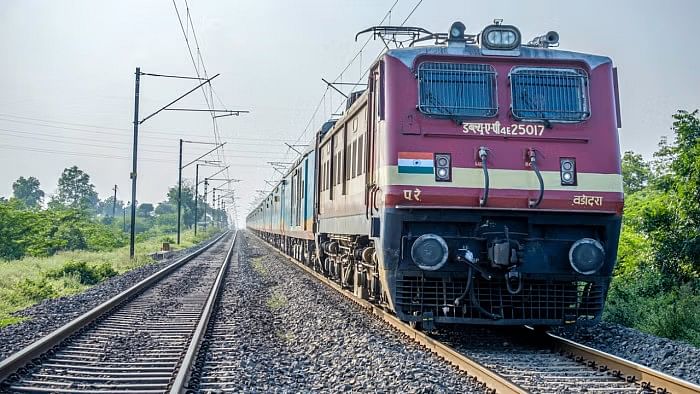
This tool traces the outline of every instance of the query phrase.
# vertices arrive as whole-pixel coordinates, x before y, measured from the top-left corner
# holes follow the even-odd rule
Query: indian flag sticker
[[[424,174],[434,174],[434,167],[433,152],[398,152],[398,172],[401,173]]]

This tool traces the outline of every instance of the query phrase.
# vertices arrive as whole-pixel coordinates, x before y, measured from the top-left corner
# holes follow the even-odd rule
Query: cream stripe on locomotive
[[[483,188],[483,170],[479,168],[452,168],[452,182],[436,182],[433,174],[421,174],[399,173],[397,166],[386,166],[379,169],[379,186],[396,185],[447,187]],[[545,190],[579,191],[598,192],[623,192],[622,176],[618,174],[586,173],[581,172],[577,173],[577,186],[562,186],[559,171],[541,171]],[[490,189],[539,190],[539,184],[535,172],[531,170],[521,170],[489,169]]]

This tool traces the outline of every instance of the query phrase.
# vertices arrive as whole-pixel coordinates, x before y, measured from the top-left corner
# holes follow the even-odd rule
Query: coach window
[[[351,165],[351,178],[355,178],[358,175],[357,170],[357,139],[354,139],[352,144],[352,148],[351,161],[350,159]]]
[[[360,175],[364,173],[365,166],[364,159],[364,152],[365,148],[364,139],[364,134],[363,134],[359,136],[358,141],[357,164],[357,174]]]
[[[344,162],[345,166],[344,170],[345,174],[344,180],[347,181],[351,179],[351,175],[352,173],[351,169],[352,161],[350,160],[351,156],[351,144],[346,144],[344,154],[345,160]]]

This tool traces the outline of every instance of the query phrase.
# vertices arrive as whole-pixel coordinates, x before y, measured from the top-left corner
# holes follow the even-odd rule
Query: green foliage
[[[77,276],[79,283],[86,285],[93,285],[113,276],[117,275],[117,273],[108,262],[97,265],[89,265],[84,261],[70,261],[59,269],[53,270],[46,273],[46,278],[57,279],[62,277]]]
[[[136,243],[136,259],[130,259],[128,245],[109,251],[61,251],[50,257],[26,257],[21,260],[7,261],[0,260],[0,327],[20,321],[22,318],[12,315],[13,312],[26,308],[44,299],[75,294],[86,290],[91,285],[85,284],[113,276],[115,271],[117,274],[153,262],[149,254],[160,250],[162,234],[157,237]],[[187,248],[207,237],[212,236],[215,230],[200,231],[196,238],[191,230],[182,233],[182,241],[180,245],[171,244],[172,249]]]
[[[154,210],[154,208],[153,204],[149,203],[143,203],[137,206],[137,214],[142,217],[146,218],[150,218]]]
[[[107,217],[112,218],[112,217],[119,218],[122,216],[122,210],[124,207],[124,202],[118,199],[116,200],[116,204],[114,204],[114,198],[115,197],[111,196],[106,199],[98,202],[97,210],[97,214]]]
[[[190,183],[186,181],[183,181],[181,192],[181,204],[183,224],[189,228],[194,224],[194,199],[195,193],[194,186]],[[175,211],[176,213],[178,202],[178,190],[177,186],[172,186],[169,190],[167,195],[169,203],[175,207]]]
[[[646,170],[649,165],[644,163],[640,156],[629,152],[625,154],[628,170],[624,177],[626,186],[632,193],[627,196],[624,219],[625,225],[630,227],[630,231],[638,232],[647,244],[645,251],[653,251],[649,262],[663,273],[681,282],[685,282],[700,277],[700,206],[700,119],[697,111],[691,113],[680,111],[674,115],[673,129],[676,137],[672,143],[665,139],[661,141],[659,150],[655,153],[654,170],[653,174]],[[629,167],[644,168],[641,175],[630,176]],[[648,188],[635,190],[638,186],[648,184]],[[621,249],[625,248],[625,242],[621,242]]]
[[[20,209],[19,202],[0,202],[0,259],[12,260],[21,258],[26,255],[31,256],[50,256],[61,250],[109,250],[126,244],[126,236],[116,227],[105,225],[92,218],[84,212],[73,209],[53,209],[28,211]]]
[[[631,151],[626,151],[623,156],[622,161],[622,165],[623,185],[625,194],[633,193],[644,189],[647,185],[652,175],[649,163],[645,162],[641,154],[636,154]]]
[[[155,214],[157,215],[172,214],[176,214],[177,212],[177,206],[176,204],[174,205],[168,202],[160,202],[155,209]]]
[[[41,278],[37,280],[33,280],[29,278],[26,278],[17,284],[17,291],[21,296],[36,302],[46,299],[56,297],[58,292],[47,282],[46,278]]]
[[[35,178],[20,178],[14,185],[15,197],[8,200],[0,196],[0,327],[20,321],[13,313],[46,299],[78,293],[97,283],[118,273],[152,262],[149,254],[159,250],[164,242],[170,242],[173,249],[189,247],[218,232],[218,228],[199,229],[197,237],[191,230],[183,230],[181,243],[176,246],[174,233],[178,227],[175,205],[167,202],[159,204],[158,209],[147,203],[139,205],[135,228],[137,233],[135,258],[129,258],[128,235],[130,223],[123,224],[121,207],[123,203],[117,200],[117,216],[112,218],[113,196],[98,204],[97,195],[88,175],[74,166],[64,170],[58,183],[60,187],[47,208],[43,210],[38,202],[43,195]],[[190,195],[194,189],[189,187]]]
[[[673,282],[659,271],[648,268],[642,271],[629,272],[615,277],[611,286],[605,311],[604,319],[638,329],[659,336],[687,341],[700,347],[700,295],[698,282],[679,285]]]
[[[31,213],[26,211],[22,211],[22,204],[18,201],[6,201],[0,201],[0,258],[5,259],[17,259],[22,257],[25,252],[24,237],[30,230],[26,222]]]
[[[97,208],[97,204],[99,200],[95,187],[90,181],[90,176],[81,170],[76,166],[64,169],[59,179],[57,193],[53,197],[50,206],[57,207],[61,206],[76,209],[93,211]]]
[[[608,297],[604,318],[660,336],[688,341],[700,346],[700,119],[697,111],[691,113],[680,111],[674,115],[673,129],[676,137],[672,140],[662,139],[651,163],[645,162],[641,156],[627,151],[622,159],[623,179],[626,195],[623,225],[618,252],[618,263]]]
[[[177,215],[173,213],[171,214],[161,214],[155,217],[155,226],[163,230],[161,232],[177,232]]]
[[[39,207],[45,194],[40,188],[40,183],[38,179],[34,177],[25,178],[20,176],[12,185],[13,193],[13,197],[21,202],[26,206],[30,208],[35,208]]]

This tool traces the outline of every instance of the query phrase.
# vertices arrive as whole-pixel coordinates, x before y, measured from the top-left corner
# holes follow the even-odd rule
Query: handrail
[[[534,170],[539,182],[539,195],[537,200],[529,200],[527,205],[531,208],[537,208],[543,200],[544,190],[544,185],[543,178],[536,162],[536,155],[535,150],[529,150],[528,153],[530,159],[529,163],[532,169]]]
[[[479,204],[481,207],[486,206],[488,202],[489,190],[490,186],[487,162],[488,155],[489,149],[483,146],[479,148],[478,154],[481,161],[483,171],[484,175],[484,192],[483,196],[479,200]]]

